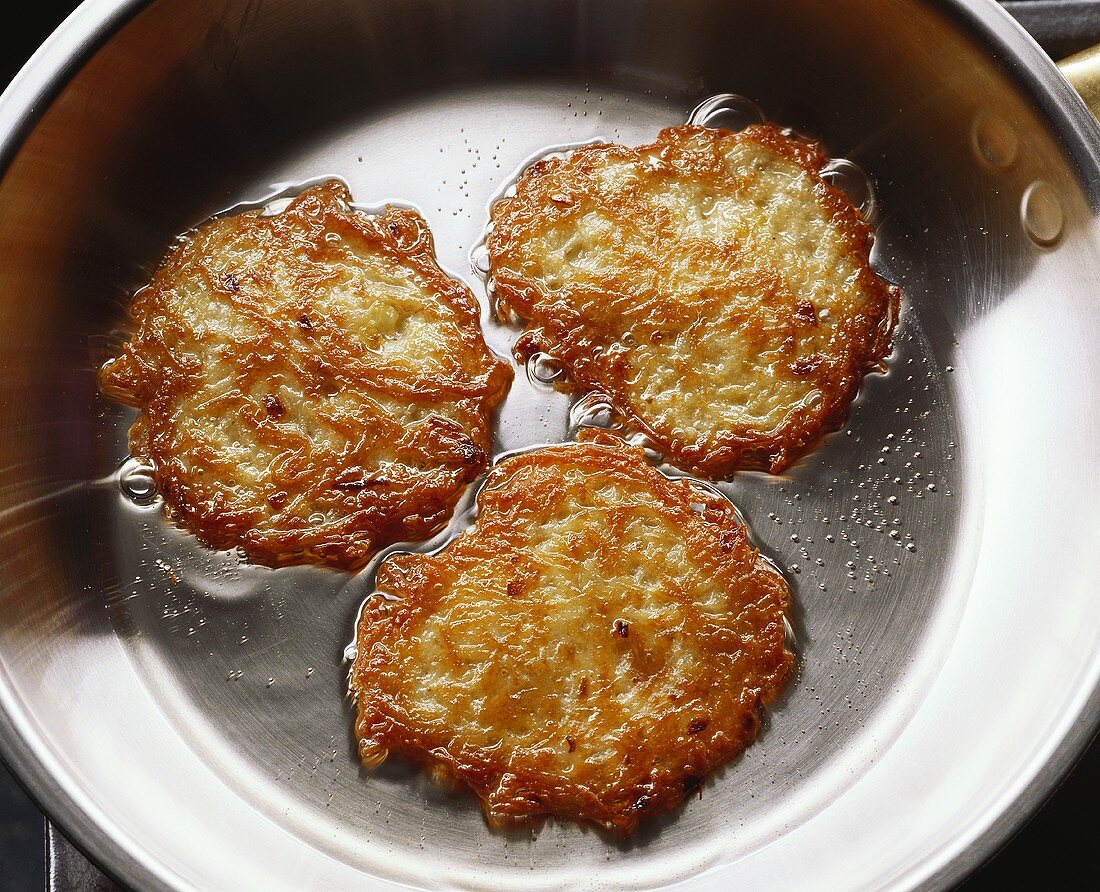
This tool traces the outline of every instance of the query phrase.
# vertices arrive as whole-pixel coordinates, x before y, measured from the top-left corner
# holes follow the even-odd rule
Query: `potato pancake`
[[[279,214],[254,211],[216,219],[187,235],[130,305],[134,335],[100,373],[101,388],[109,397],[141,409],[129,435],[132,454],[153,467],[155,482],[172,517],[213,548],[241,548],[252,561],[273,565],[314,560],[353,569],[388,542],[423,538],[442,526],[465,486],[485,469],[491,444],[490,416],[511,382],[511,369],[491,355],[480,333],[478,304],[468,288],[440,271],[427,222],[416,211],[389,206],[379,217],[353,211],[345,185],[333,180],[304,192]]]
[[[494,203],[488,249],[500,314],[516,313],[529,327],[515,347],[519,360],[542,351],[566,364],[575,389],[603,393],[616,409],[651,436],[674,463],[718,479],[742,468],[784,469],[842,421],[865,373],[885,357],[897,313],[898,291],[872,272],[869,261],[871,231],[847,197],[821,177],[828,156],[816,144],[785,136],[772,126],[756,125],[738,133],[695,126],[666,128],[654,143],[636,148],[598,144],[535,163],[522,174],[514,194]]]
[[[358,702],[357,732],[364,765],[376,765],[392,751],[429,766],[438,776],[467,785],[476,793],[492,825],[549,815],[589,822],[619,834],[631,833],[642,818],[676,806],[712,771],[749,746],[757,734],[761,706],[775,697],[791,673],[795,657],[785,649],[785,617],[790,592],[782,575],[751,546],[730,502],[688,480],[670,480],[645,462],[642,451],[602,432],[594,442],[551,447],[506,459],[491,471],[479,496],[476,524],[439,553],[391,555],[378,569],[376,594],[361,612],[351,685]]]

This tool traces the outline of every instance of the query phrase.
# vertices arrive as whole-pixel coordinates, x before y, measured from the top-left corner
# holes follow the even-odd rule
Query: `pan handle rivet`
[[[1064,213],[1057,195],[1050,185],[1042,181],[1035,181],[1025,191],[1021,200],[1021,216],[1024,229],[1030,239],[1035,243],[1043,247],[1051,247],[1057,243],[1063,231],[1064,225]]]
[[[980,159],[990,167],[1001,170],[1008,169],[1016,162],[1019,151],[1019,139],[1012,127],[1002,118],[996,115],[986,113],[976,119],[973,130],[973,145]]]

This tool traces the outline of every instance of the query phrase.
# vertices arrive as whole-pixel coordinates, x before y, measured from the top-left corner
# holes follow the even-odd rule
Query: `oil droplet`
[[[869,224],[874,222],[877,217],[877,198],[874,186],[870,177],[863,169],[853,162],[844,158],[836,158],[829,161],[821,170],[821,175],[824,180],[845,193],[859,211],[863,219]]]
[[[975,122],[972,135],[973,145],[979,159],[994,169],[1004,170],[1010,168],[1017,159],[1019,151],[1019,139],[1012,127],[1002,118],[994,114],[987,113],[978,117]]]
[[[134,504],[144,507],[148,507],[156,502],[158,496],[155,485],[153,469],[135,462],[130,462],[121,472],[119,478],[119,484],[122,495]]]
[[[730,93],[720,93],[703,100],[692,112],[688,119],[689,124],[711,127],[718,127],[734,131],[741,130],[753,124],[764,123],[765,116],[757,104],[742,95]]]
[[[1064,214],[1059,200],[1053,188],[1043,181],[1037,181],[1026,188],[1021,201],[1021,216],[1024,229],[1033,242],[1042,247],[1051,247],[1057,243],[1062,233],[1064,225]]]
[[[358,655],[358,651],[357,647],[354,643],[349,645],[344,649],[343,656],[344,660],[348,662],[352,662],[356,660]]]

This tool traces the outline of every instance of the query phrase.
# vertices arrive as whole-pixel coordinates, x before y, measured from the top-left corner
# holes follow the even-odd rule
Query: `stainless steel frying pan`
[[[890,0],[530,0],[265,2],[89,0],[44,46],[0,100],[0,733],[4,756],[63,828],[125,883],[150,889],[615,888],[874,888],[948,885],[986,855],[1040,802],[1090,737],[1100,713],[1100,617],[1094,573],[1100,546],[1100,226],[1100,129],[1049,60],[993,2]],[[796,590],[800,674],[752,750],[705,786],[700,798],[624,843],[553,822],[537,832],[489,833],[475,804],[396,764],[368,777],[356,768],[342,654],[363,589],[361,580],[310,567],[270,572],[206,550],[163,522],[157,501],[123,496],[127,412],[98,398],[92,373],[116,337],[123,306],[177,234],[221,209],[327,173],[342,176],[363,203],[399,197],[427,213],[443,264],[481,289],[468,261],[491,195],[522,161],[548,146],[599,138],[641,142],[722,91],[750,96],[772,120],[813,135],[872,174],[879,195],[875,262],[907,295],[889,374],[869,379],[847,426],[786,476],[740,475],[732,488],[761,545],[787,570]],[[565,435],[567,400],[522,384],[500,417],[500,450]]]

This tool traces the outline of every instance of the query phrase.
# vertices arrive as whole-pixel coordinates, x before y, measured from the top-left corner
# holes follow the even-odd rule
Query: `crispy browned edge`
[[[470,432],[475,443],[464,466],[441,491],[426,492],[413,525],[396,511],[403,501],[401,492],[346,490],[349,511],[342,525],[322,543],[311,543],[311,527],[260,534],[244,518],[190,495],[192,475],[156,447],[168,438],[174,400],[188,385],[182,370],[160,366],[156,360],[172,356],[171,348],[148,318],[167,300],[172,281],[189,267],[208,278],[206,288],[234,293],[247,311],[260,318],[269,314],[262,300],[247,300],[221,277],[212,277],[196,244],[210,234],[212,226],[228,222],[220,218],[199,227],[166,255],[149,286],[137,292],[127,311],[130,337],[115,357],[106,361],[97,374],[101,392],[109,398],[141,410],[128,435],[132,456],[151,463],[170,518],[215,549],[240,548],[251,561],[273,567],[313,561],[349,570],[362,566],[377,549],[391,542],[426,537],[442,527],[466,485],[485,470],[491,445],[490,414],[505,396],[513,376],[510,366],[490,354],[482,338],[477,300],[467,286],[443,272],[436,261],[433,238],[426,220],[416,211],[388,205],[379,217],[345,209],[350,196],[343,182],[331,180],[303,191],[283,213],[263,218],[259,210],[238,214],[228,221],[236,227],[292,227],[294,220],[358,238],[414,267],[441,300],[460,316],[463,341],[473,356],[484,354],[484,371],[478,376],[438,380],[391,370],[370,374],[368,383],[385,392],[414,399],[440,393],[467,403],[482,419],[478,430]],[[344,367],[351,354],[337,348],[334,337],[327,337],[325,373],[338,380],[345,378]],[[280,439],[279,431],[259,415],[241,417],[257,435]],[[317,485],[339,473],[339,468],[317,467],[309,484]],[[153,340],[152,356],[137,343],[143,336]],[[242,363],[241,380],[258,372],[251,364]],[[278,347],[277,328],[268,328],[268,345]],[[325,250],[323,235],[311,240],[311,247]],[[432,438],[448,439],[448,431],[433,431]]]
[[[731,503],[669,479],[645,462],[643,451],[606,432],[586,432],[585,443],[550,447],[508,458],[492,470],[480,494],[477,527],[461,536],[436,557],[397,554],[379,569],[378,590],[388,593],[385,611],[362,609],[357,632],[357,657],[348,681],[359,706],[355,732],[426,768],[439,780],[474,791],[491,826],[509,826],[551,816],[571,818],[625,837],[636,830],[641,820],[675,808],[700,787],[709,774],[745,750],[758,735],[762,707],[775,699],[793,675],[796,657],[787,649],[784,619],[790,607],[790,589],[781,573],[753,547]],[[479,555],[478,530],[493,525],[506,530],[507,522],[494,514],[493,503],[551,500],[553,480],[518,491],[496,481],[532,464],[577,466],[599,473],[614,472],[645,480],[696,546],[691,552],[700,562],[750,560],[772,588],[776,620],[754,638],[758,648],[756,686],[747,686],[739,694],[740,713],[725,717],[708,716],[702,732],[688,736],[672,770],[666,766],[655,783],[633,783],[617,791],[616,802],[608,804],[587,790],[537,766],[506,765],[494,749],[450,746],[452,739],[419,725],[384,687],[387,676],[400,679],[406,668],[390,664],[387,643],[413,632],[421,618],[432,611],[443,593],[423,572],[415,574],[416,582],[395,600],[388,600],[398,587],[388,585],[387,564],[397,559],[406,570],[430,560],[478,561]],[[509,801],[487,801],[504,777],[512,795]],[[702,500],[708,502],[702,515],[691,507]],[[684,714],[701,715],[698,709],[679,707]]]
[[[873,312],[859,314],[851,327],[853,348],[841,356],[847,360],[845,373],[832,389],[823,386],[823,407],[803,423],[790,424],[771,437],[754,436],[732,429],[712,445],[693,445],[676,441],[649,426],[643,416],[632,408],[620,369],[593,350],[612,339],[612,332],[583,330],[592,323],[579,317],[567,318],[555,306],[556,301],[533,280],[503,271],[494,262],[493,277],[500,313],[514,312],[531,326],[515,344],[515,355],[520,362],[541,351],[555,356],[570,368],[572,381],[563,387],[601,394],[659,445],[681,466],[718,480],[742,469],[765,469],[779,474],[814,447],[824,435],[842,425],[867,371],[881,368],[891,349],[891,339],[900,308],[901,291],[878,276],[869,265],[872,230],[844,193],[821,178],[821,170],[830,158],[817,141],[788,137],[771,125],[754,125],[740,132],[718,131],[722,138],[756,141],[806,170],[813,178],[818,199],[826,208],[860,272],[860,284],[873,297]],[[685,142],[693,135],[711,128],[683,126],[664,129],[655,142],[632,149],[613,144],[599,144],[577,148],[568,158],[548,157],[528,167],[518,180],[515,195],[496,202],[491,209],[492,228],[487,243],[491,259],[499,256],[543,215],[550,201],[543,188],[543,177],[567,165],[597,165],[601,154],[626,151],[640,157]],[[762,290],[768,290],[768,282],[761,281]]]

